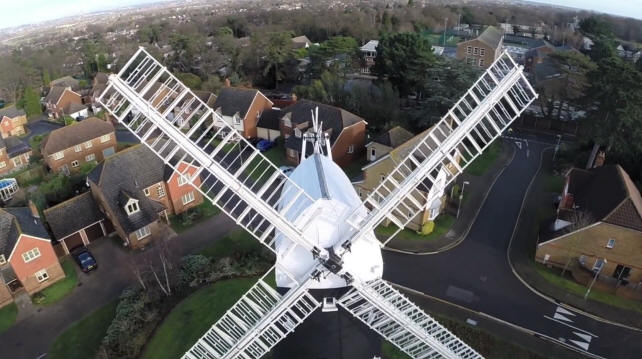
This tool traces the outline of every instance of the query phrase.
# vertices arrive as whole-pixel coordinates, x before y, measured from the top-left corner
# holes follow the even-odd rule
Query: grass
[[[444,39],[443,34],[435,34],[425,35],[432,45],[437,46],[443,46],[443,41]],[[459,41],[460,43],[461,39],[461,38],[457,36],[447,35],[446,36],[446,45],[449,46],[456,46]]]
[[[499,141],[495,141],[477,158],[471,163],[465,171],[476,176],[480,176],[484,174],[491,166],[497,159],[501,151],[501,144]]]
[[[241,229],[237,229],[232,231],[225,237],[215,241],[208,247],[199,253],[214,260],[232,256],[237,253],[248,253],[262,249],[263,246],[247,232]]]
[[[87,316],[68,327],[63,333],[56,338],[49,350],[48,354],[48,358],[55,359],[73,359],[90,358],[95,357],[102,340],[106,332],[114,317],[118,301],[115,301],[98,309]]]
[[[1,308],[0,309],[0,333],[5,331],[13,325],[16,319],[18,312],[17,306],[15,303],[11,303]]]
[[[65,278],[46,288],[32,296],[32,300],[34,304],[45,305],[50,305],[59,301],[71,293],[77,285],[77,276],[74,263],[70,258],[66,258],[61,264],[65,274]]]
[[[572,280],[564,278],[547,268],[542,264],[536,263],[536,272],[550,283],[558,287],[563,289],[567,292],[583,297],[586,293],[587,287]],[[600,291],[594,287],[591,291],[588,298],[595,301],[601,302],[608,305],[628,310],[636,311],[642,314],[642,302],[619,297],[613,294]]]
[[[220,281],[197,291],[175,306],[156,331],[154,335],[148,343],[141,358],[152,358],[156,359],[167,358],[177,358],[183,355],[224,312],[236,302],[240,296],[244,293],[256,282],[256,278],[238,278],[229,280]]]
[[[360,157],[353,160],[348,166],[344,167],[343,168],[344,171],[349,179],[351,179],[363,173],[362,169],[368,162],[365,153],[360,156]]]
[[[204,200],[203,203],[179,215],[174,215],[169,217],[170,221],[170,225],[175,232],[180,233],[190,228],[198,223],[202,222],[222,212],[214,205],[208,200]],[[189,221],[185,221],[183,216],[186,212],[188,216],[194,216]]]
[[[233,149],[236,144],[237,143],[229,142],[225,145],[223,146],[222,151],[228,153]],[[211,143],[213,147],[217,147],[221,142],[221,140],[216,138],[212,139]]]
[[[432,232],[427,235],[422,235],[413,230],[407,229],[402,230],[395,238],[407,240],[434,240],[446,234],[454,224],[456,218],[451,215],[447,214],[440,214],[435,221],[435,226]],[[393,225],[385,226],[381,225],[375,229],[375,233],[380,236],[389,237],[399,228]]]
[[[546,173],[543,178],[544,184],[544,190],[547,192],[557,193],[561,193],[564,186],[565,182],[564,178],[550,173]]]
[[[410,359],[410,357],[404,353],[392,344],[389,342],[384,340],[382,343],[382,354],[383,358],[388,359]]]

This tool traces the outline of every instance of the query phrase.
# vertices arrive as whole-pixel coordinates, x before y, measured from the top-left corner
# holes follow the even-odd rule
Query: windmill
[[[287,177],[236,131],[232,119],[221,116],[203,102],[141,47],[118,73],[109,77],[108,85],[99,100],[110,113],[204,196],[277,255],[273,270],[279,291],[272,286],[267,274],[260,279],[185,353],[184,358],[261,358],[320,307],[331,311],[337,305],[413,358],[478,358],[482,357],[382,279],[383,267],[381,249],[392,237],[380,243],[373,231],[384,219],[394,223],[400,232],[426,205],[418,185],[443,189],[495,140],[531,103],[537,96],[517,65],[505,51],[480,77],[464,95],[416,145],[362,202],[345,174],[330,158],[329,144],[317,116],[313,113],[314,130],[305,134],[304,146],[310,143],[312,155],[302,152],[301,164]],[[342,289],[340,297],[317,300],[312,290]],[[199,169],[190,176],[189,168]]]

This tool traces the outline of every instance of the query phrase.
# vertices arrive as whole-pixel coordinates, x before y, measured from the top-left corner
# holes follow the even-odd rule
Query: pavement
[[[603,322],[567,307],[560,306],[534,293],[515,276],[507,260],[507,251],[528,187],[539,168],[542,152],[552,143],[530,135],[521,135],[529,140],[510,139],[520,142],[514,159],[494,184],[468,235],[461,244],[447,251],[428,256],[410,255],[388,251],[384,252],[384,279],[411,289],[417,293],[441,300],[504,322],[511,326],[566,347],[578,353],[593,357],[639,358],[642,351],[642,332]]]
[[[28,142],[33,136],[45,134],[59,128],[64,127],[62,124],[48,121],[46,115],[42,115],[40,119],[28,122],[26,125],[29,131],[25,139]]]

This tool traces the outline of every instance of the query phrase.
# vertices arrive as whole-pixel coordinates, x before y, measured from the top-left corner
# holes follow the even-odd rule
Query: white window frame
[[[374,147],[373,146],[370,150],[370,156],[372,160],[376,158],[376,148]]]
[[[606,245],[606,248],[610,249],[614,248],[616,241],[614,238],[609,238]]]
[[[0,254],[0,265],[2,265],[6,264],[6,259],[4,255],[5,254]]]
[[[467,55],[472,55],[472,46],[467,46],[467,50],[466,51]]]
[[[91,140],[89,141],[87,141],[84,143],[85,149],[88,149],[93,147],[93,144]]]
[[[347,152],[349,154],[355,153],[354,152],[354,145],[349,145]]]
[[[594,264],[592,271],[596,272],[600,272],[603,267],[605,263],[605,262],[603,258],[597,258]]]
[[[85,157],[86,162],[94,161],[96,158],[94,153],[92,153],[86,156]]]
[[[186,205],[194,201],[195,199],[194,191],[191,191],[181,196],[181,201],[183,205]]]
[[[485,56],[485,48],[480,48],[480,56]]]
[[[484,59],[479,59],[479,67],[483,67],[484,65]]]
[[[22,161],[20,157],[18,156],[19,157],[14,157],[12,160],[13,163],[15,167],[20,166],[22,165]]]
[[[59,160],[63,158],[64,158],[64,151],[61,151],[57,152],[52,155],[54,160]]]
[[[132,200],[130,200],[125,206],[125,210],[128,215],[131,215],[140,211],[140,208],[138,204],[138,201]]]
[[[162,184],[157,188],[157,192],[158,198],[162,198],[166,196],[166,194],[164,186]]]
[[[6,167],[6,162],[4,161],[0,161],[0,168],[2,168]]]
[[[240,126],[242,123],[242,119],[238,116],[235,115],[234,118],[234,123],[236,126]]]
[[[45,270],[47,269],[43,269],[35,273],[36,278],[40,283],[45,281],[49,279],[49,276],[47,271]]]
[[[75,145],[74,147],[74,151],[77,152],[81,152],[82,150],[82,145],[78,144],[80,145]]]
[[[100,142],[103,143],[108,142],[110,139],[110,134],[107,134],[100,137]]]
[[[71,162],[71,166],[74,167],[74,168],[79,166],[79,162],[76,160],[75,160]]]
[[[23,253],[22,254],[23,261],[26,263],[30,262],[40,257],[42,255],[41,254],[38,247],[36,247],[32,249]]]
[[[186,173],[182,175],[180,173],[178,176],[178,185],[181,186],[190,183],[191,179],[191,175],[188,173]]]
[[[149,228],[149,225],[147,225],[137,230],[135,233],[138,240],[141,240],[151,235],[151,232]]]
[[[479,55],[479,49],[478,47],[474,47],[473,50],[473,55]]]
[[[143,191],[145,195],[145,196],[149,196],[150,194],[149,188],[144,188]]]

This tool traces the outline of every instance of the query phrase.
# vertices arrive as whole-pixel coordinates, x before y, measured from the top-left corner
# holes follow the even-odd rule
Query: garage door
[[[90,242],[103,236],[103,232],[100,223],[97,223],[93,225],[86,228],[85,227],[85,232],[87,236],[87,237]]]
[[[70,252],[74,249],[81,246],[85,246],[82,240],[82,238],[79,232],[76,232],[76,233],[64,239],[65,245],[66,243],[67,248]]]
[[[105,149],[101,152],[103,152],[103,156],[106,157],[111,155],[115,153],[114,148],[115,147],[110,147]]]

